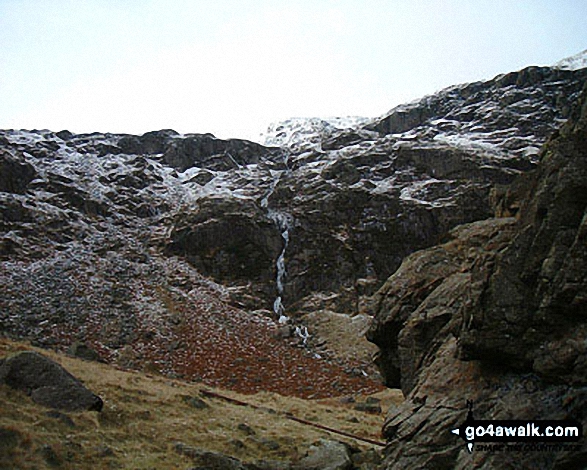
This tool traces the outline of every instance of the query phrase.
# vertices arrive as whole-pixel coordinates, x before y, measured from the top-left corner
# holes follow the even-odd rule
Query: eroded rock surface
[[[542,150],[538,169],[518,182],[505,197],[505,206],[519,206],[518,220],[492,219],[457,228],[447,243],[411,255],[376,295],[375,320],[368,335],[381,349],[379,361],[388,385],[401,386],[407,399],[403,404],[389,411],[383,431],[390,442],[385,462],[387,468],[506,468],[521,465],[520,455],[515,452],[468,452],[460,439],[450,432],[466,419],[465,400],[473,400],[476,419],[573,419],[587,425],[586,323],[587,259],[587,102],[585,94],[570,119]],[[579,452],[524,452],[523,468],[581,468],[587,457],[587,448],[584,442]]]

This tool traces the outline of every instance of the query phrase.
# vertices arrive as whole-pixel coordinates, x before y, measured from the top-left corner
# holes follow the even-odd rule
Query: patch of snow
[[[426,180],[413,182],[412,184],[401,189],[400,196],[401,200],[414,202],[418,204],[425,205],[432,207],[440,207],[446,205],[446,201],[438,199],[434,201],[427,201],[421,198],[426,192],[428,186],[431,185],[444,182],[434,178]]]
[[[475,134],[471,133],[467,134],[449,134],[441,133],[434,136],[432,140],[465,150],[474,151],[482,151],[494,154],[498,154],[501,153],[501,149],[494,143],[484,140],[485,134]]]
[[[587,67],[587,49],[583,51],[570,57],[564,59],[556,63],[553,67],[558,69],[565,70],[569,70],[573,71],[582,69]]]
[[[376,194],[383,194],[391,192],[396,189],[396,178],[392,176],[379,181],[371,181],[375,184],[375,188],[372,189],[372,192]]]
[[[320,150],[320,145],[322,138],[338,130],[350,129],[357,128],[371,121],[371,119],[357,116],[349,116],[347,117],[311,118],[293,118],[283,121],[270,124],[265,132],[261,134],[261,141],[267,146],[273,146],[287,148],[296,151],[309,150],[313,148]]]

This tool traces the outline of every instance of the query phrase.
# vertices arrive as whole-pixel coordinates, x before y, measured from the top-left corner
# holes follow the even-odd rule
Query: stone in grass
[[[237,429],[245,434],[249,436],[254,436],[256,433],[254,429],[252,427],[245,423],[240,423],[237,425]]]
[[[208,408],[209,408],[209,405],[203,400],[197,397],[195,397],[187,395],[182,395],[184,396],[181,396],[182,401],[193,408],[201,410]]]
[[[174,446],[176,452],[187,457],[192,459],[197,466],[189,470],[246,470],[246,468],[241,461],[223,454],[209,451],[190,446],[180,442],[176,442]]]
[[[59,421],[63,424],[71,428],[75,428],[75,424],[73,420],[66,414],[60,412],[56,410],[52,410],[45,413],[45,416],[55,419]]]
[[[248,464],[245,468],[248,470],[291,470],[292,468],[291,463],[283,461],[267,460],[259,460],[252,464]]]
[[[23,391],[30,396],[35,403],[52,408],[67,411],[101,411],[103,407],[103,402],[101,398],[90,391],[83,384],[60,365],[37,352],[26,351],[15,354],[0,361],[0,382],[5,384],[15,389]]]
[[[74,342],[70,347],[68,351],[69,354],[75,357],[90,361],[102,362],[103,363],[105,362],[95,350],[90,347],[86,344],[81,342]]]
[[[61,465],[61,459],[52,446],[48,444],[46,444],[37,449],[37,451],[43,458],[48,465],[56,467]]]
[[[351,470],[353,466],[351,459],[351,452],[349,448],[346,444],[336,441],[322,439],[310,447],[306,455],[297,464],[292,467],[296,470]]]
[[[373,414],[380,414],[382,411],[380,404],[376,403],[370,403],[366,402],[364,403],[358,403],[354,406],[354,410]]]

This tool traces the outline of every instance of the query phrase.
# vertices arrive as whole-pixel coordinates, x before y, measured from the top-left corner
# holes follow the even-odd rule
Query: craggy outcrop
[[[14,193],[21,194],[25,192],[29,184],[34,178],[36,174],[33,166],[26,162],[22,156],[16,155],[6,151],[0,151],[0,192]]]
[[[273,221],[268,218],[266,213],[250,201],[242,201],[228,197],[213,197],[200,200],[198,206],[190,211],[182,212],[175,223],[169,237],[167,248],[170,252],[182,256],[202,274],[213,277],[217,281],[229,286],[234,284],[249,285],[249,295],[256,294],[257,298],[270,298],[274,295],[273,284],[275,277],[275,262],[282,248],[282,239],[280,231]],[[254,302],[250,308],[256,308]]]
[[[415,102],[397,107],[386,116],[359,127],[339,129],[325,121],[309,120],[307,134],[299,121],[288,122],[276,127],[273,141],[289,144],[293,151],[287,162],[289,170],[283,174],[269,200],[270,206],[289,213],[294,221],[286,256],[288,274],[284,298],[285,305],[300,312],[311,311],[316,305],[316,293],[327,292],[332,299],[330,307],[338,311],[353,312],[367,293],[360,289],[366,279],[374,280],[373,285],[380,286],[399,266],[404,257],[417,250],[438,244],[445,233],[457,225],[487,218],[493,214],[492,192],[513,182],[517,176],[535,167],[540,148],[548,136],[568,118],[572,102],[576,99],[587,76],[587,70],[562,70],[550,67],[530,67],[482,82],[454,86]],[[288,141],[288,125],[292,129]]]
[[[467,414],[465,400],[473,400],[476,419],[574,419],[587,426],[587,326],[586,321],[587,301],[587,99],[585,93],[568,122],[549,141],[542,150],[538,169],[515,184],[511,193],[504,196],[500,207],[519,207],[518,219],[492,219],[457,228],[447,243],[411,255],[376,295],[374,306],[375,320],[368,335],[380,348],[379,363],[389,386],[401,386],[407,400],[403,404],[389,411],[383,431],[389,441],[384,468],[551,468],[555,469],[582,468],[587,457],[587,447],[584,440],[580,451],[523,452],[523,460],[518,452],[468,452],[462,441],[450,431],[463,422]]]
[[[396,134],[428,128],[429,132],[439,135],[453,135],[465,131],[472,133],[479,142],[504,144],[507,149],[515,153],[528,145],[528,137],[539,136],[545,139],[550,135],[552,122],[569,117],[573,100],[587,75],[587,70],[565,70],[554,67],[542,67],[532,66],[522,70],[500,75],[491,80],[455,86],[413,102],[396,107],[383,117],[366,126],[367,128],[385,134]],[[539,96],[545,100],[544,105],[536,107],[533,103]],[[503,142],[504,135],[510,137],[507,142]]]

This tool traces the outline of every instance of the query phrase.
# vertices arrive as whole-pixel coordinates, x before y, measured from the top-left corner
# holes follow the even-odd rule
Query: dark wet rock
[[[466,419],[466,400],[473,401],[475,419],[573,419],[587,426],[585,347],[587,343],[585,281],[587,258],[585,235],[587,180],[587,100],[584,96],[568,122],[544,147],[537,170],[514,184],[511,191],[501,195],[499,208],[516,207],[517,219],[492,219],[456,228],[447,243],[410,255],[376,295],[374,306],[375,320],[368,337],[380,346],[379,365],[388,384],[401,387],[406,397],[405,402],[390,409],[383,429],[388,441],[384,468],[505,468],[519,465],[519,455],[509,452],[468,452],[460,439],[450,432]],[[524,465],[528,468],[581,468],[587,452],[582,443],[581,450],[574,453],[562,451],[524,453]],[[528,71],[530,81],[538,80],[541,71]]]
[[[439,241],[441,235],[457,223],[485,218],[491,214],[488,197],[489,187],[485,185],[454,188],[450,205],[434,204],[435,198],[421,194],[422,199],[430,197],[431,204],[401,199],[400,187],[390,188],[387,194],[375,194],[364,188],[341,188],[334,186],[321,188],[313,192],[300,188],[298,198],[289,207],[295,221],[287,254],[288,279],[285,289],[289,305],[315,292],[329,293],[339,295],[334,305],[324,305],[320,307],[347,312],[356,311],[362,286],[359,280],[371,277],[381,282],[398,267],[404,257],[416,249],[426,247]]]
[[[171,231],[167,248],[170,252],[184,257],[203,274],[210,276],[216,281],[222,283],[247,285],[246,292],[241,295],[235,290],[233,298],[239,303],[259,307],[259,295],[263,300],[268,308],[271,304],[275,289],[275,262],[282,248],[283,242],[280,231],[274,222],[268,218],[267,214],[249,201],[232,198],[214,198],[201,199],[198,208],[188,213],[182,213]],[[250,301],[246,300],[246,296],[252,296]],[[257,288],[251,286],[251,281],[255,284]]]
[[[181,171],[194,167],[200,167],[215,170],[227,171],[248,164],[258,163],[265,158],[271,159],[282,152],[278,149],[271,149],[250,141],[235,139],[223,140],[215,138],[212,134],[194,134],[182,139],[176,139],[166,148],[163,160],[168,165]]]
[[[245,280],[263,280],[269,284],[274,277],[273,273],[275,261],[281,249],[282,242],[280,233],[274,222],[267,218],[266,214],[253,204],[247,201],[218,197],[201,200],[198,208],[189,214],[182,214],[173,228],[168,246],[170,251],[182,255],[202,273],[211,276],[218,281]]]
[[[103,404],[102,399],[90,391],[78,380],[57,363],[36,352],[27,351],[5,358],[0,364],[0,383],[4,383],[12,388],[23,391],[32,398],[33,402],[49,407],[67,411],[79,411],[84,410],[101,411]]]
[[[145,154],[149,155],[156,154],[163,154],[169,142],[175,137],[179,135],[175,130],[161,130],[159,131],[148,132],[140,136],[126,136],[121,138],[118,142],[118,146],[123,153],[132,154]]]
[[[21,194],[25,193],[29,184],[36,176],[36,172],[33,166],[27,162],[21,155],[15,154],[4,150],[0,150],[0,192],[5,192],[10,193]]]
[[[63,130],[55,133],[55,135],[59,138],[65,141],[67,141],[73,138],[74,136],[75,135],[71,132],[67,130]]]

